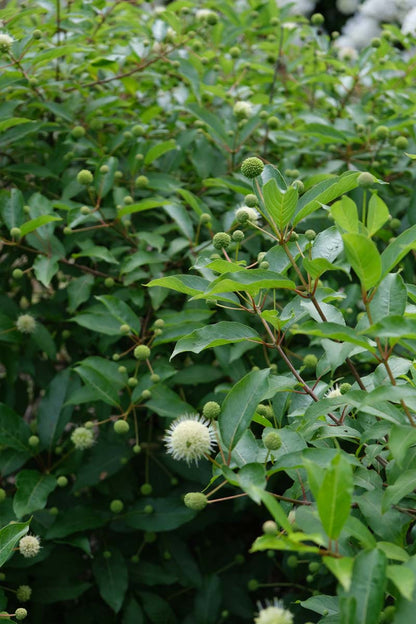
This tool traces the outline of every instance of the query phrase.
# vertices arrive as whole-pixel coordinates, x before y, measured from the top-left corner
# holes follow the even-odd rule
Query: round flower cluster
[[[5,33],[0,33],[0,52],[8,52],[10,49],[14,41],[12,37]]]
[[[252,107],[251,103],[243,101],[237,101],[234,106],[233,108],[233,112],[235,116],[241,119],[248,118],[252,113]]]
[[[194,461],[197,463],[202,458],[212,452],[215,441],[215,432],[213,427],[208,420],[195,414],[181,416],[171,424],[164,437],[168,453],[172,455],[174,459],[180,460],[184,460],[189,464]]]
[[[257,223],[259,216],[258,212],[253,208],[248,207],[244,206],[236,209],[235,217],[238,223],[242,224]]]
[[[20,539],[19,544],[19,552],[26,558],[30,558],[35,557],[39,553],[40,549],[40,541],[38,537],[34,536],[29,536],[29,535]]]
[[[71,433],[71,439],[74,445],[77,450],[85,450],[91,447],[94,443],[94,437],[93,432],[85,427],[78,427]]]
[[[19,602],[25,602],[29,601],[31,597],[32,591],[31,587],[27,585],[21,585],[17,588],[16,593],[16,597]]]
[[[16,322],[16,327],[19,332],[26,334],[30,334],[34,332],[36,325],[36,321],[32,316],[28,314],[24,314],[19,316]]]
[[[269,604],[264,608],[259,610],[258,616],[254,620],[255,624],[293,624],[293,614],[289,611],[283,608],[280,602],[274,599],[274,603]]]

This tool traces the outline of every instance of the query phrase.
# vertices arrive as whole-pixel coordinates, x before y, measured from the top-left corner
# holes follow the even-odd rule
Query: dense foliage
[[[161,9],[139,1],[37,0],[26,4],[11,0],[1,12],[0,193],[0,376],[0,557],[1,571],[0,610],[30,622],[209,624],[248,622],[282,624],[293,622],[357,623],[410,622],[415,606],[416,563],[414,490],[416,473],[415,306],[416,209],[412,155],[416,150],[412,113],[416,102],[414,40],[391,24],[360,52],[338,48],[318,13],[308,20],[271,0],[218,3],[178,0]]]

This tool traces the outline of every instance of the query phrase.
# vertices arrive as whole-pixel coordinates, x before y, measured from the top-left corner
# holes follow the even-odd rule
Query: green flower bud
[[[135,444],[133,447],[133,451],[135,454],[139,454],[141,452],[141,448],[139,444]]]
[[[147,543],[151,543],[155,542],[157,538],[157,534],[154,532],[145,532],[144,535],[144,541]]]
[[[345,382],[341,384],[339,388],[341,395],[346,394],[351,388],[352,387],[350,383]]]
[[[150,399],[152,395],[150,390],[146,389],[142,391],[141,398],[144,400],[148,400]]]
[[[146,175],[141,175],[137,177],[135,181],[135,186],[139,188],[144,188],[148,186],[149,184],[149,180]]]
[[[269,535],[276,535],[278,531],[278,527],[276,523],[272,520],[268,520],[263,523],[262,529],[264,534]]]
[[[33,435],[29,437],[28,442],[29,446],[33,448],[37,447],[39,445],[40,441],[39,437],[35,435]]]
[[[308,584],[309,584],[313,583],[314,579],[314,576],[310,574],[309,573],[306,577],[306,580]]]
[[[396,230],[401,226],[401,222],[400,219],[394,218],[390,220],[389,225],[391,229]]]
[[[307,354],[303,359],[303,363],[306,368],[311,369],[315,369],[317,365],[318,361],[318,358],[313,354]]]
[[[316,13],[311,16],[311,23],[316,26],[321,26],[324,22],[324,16],[320,13]]]
[[[145,133],[145,128],[142,126],[138,124],[134,126],[133,125],[132,132],[134,135],[135,136],[143,136]]]
[[[150,378],[153,384],[154,383],[158,383],[160,380],[160,376],[157,374],[152,374]]]
[[[304,184],[301,180],[297,179],[293,181],[291,185],[292,186],[297,189],[300,194],[302,194],[304,190]]]
[[[265,270],[269,269],[269,262],[265,261],[263,261],[259,264],[259,268],[263,270]]]
[[[128,433],[129,429],[130,429],[129,424],[127,421],[120,419],[115,422],[113,426],[114,432],[118,434],[124,434]]]
[[[21,585],[17,588],[16,592],[16,596],[18,601],[21,602],[25,602],[29,601],[32,593],[32,590],[30,586],[26,585]]]
[[[124,505],[122,501],[118,499],[116,499],[112,501],[111,500],[110,507],[111,512],[115,513],[117,514],[122,512],[124,508]]]
[[[112,356],[112,360],[116,362],[119,361],[120,358],[120,354],[116,353],[115,352]]]
[[[273,409],[268,405],[259,404],[256,408],[256,412],[260,415],[264,416],[267,418],[272,418],[274,414]]]
[[[162,319],[157,319],[154,324],[155,327],[158,328],[163,328],[165,325],[165,321]]]
[[[90,214],[91,211],[89,207],[87,206],[82,206],[80,209],[81,214],[86,215]]]
[[[131,132],[129,131],[125,131],[124,133],[123,131],[123,136],[126,140],[130,140],[133,136]]]
[[[145,483],[140,487],[140,491],[142,495],[147,496],[151,495],[151,494],[153,490],[152,485],[149,483]]]
[[[129,333],[131,328],[126,324],[122,324],[120,327],[120,332],[123,334],[127,334]]]
[[[248,590],[250,591],[254,591],[258,590],[259,586],[259,582],[255,579],[250,579],[247,585]]]
[[[297,241],[299,237],[298,233],[294,231],[292,231],[290,235],[290,241]]]
[[[381,39],[378,37],[374,37],[373,39],[372,37],[370,44],[371,42],[371,47],[375,48],[379,48],[381,44]]]
[[[140,559],[138,555],[133,555],[132,557],[131,555],[130,561],[135,564],[137,564],[138,563]]]
[[[188,492],[184,498],[184,502],[185,506],[192,510],[196,511],[200,511],[204,509],[208,504],[208,500],[205,494],[201,492]]]
[[[200,219],[199,219],[201,224],[208,224],[211,220],[211,215],[210,215],[207,213],[203,213],[200,215]]]
[[[298,564],[298,557],[297,559],[296,555],[290,555],[287,560],[287,563],[288,567],[292,568],[296,568]]]
[[[92,174],[89,170],[83,169],[77,174],[77,182],[82,185],[87,186],[93,183],[93,179],[94,179]]]
[[[259,176],[262,172],[264,168],[264,164],[259,158],[255,157],[251,157],[244,160],[241,166],[241,171],[244,176],[250,179],[253,179]]]
[[[103,553],[103,557],[106,559],[110,559],[112,556],[112,555],[111,551],[105,550]]]
[[[394,144],[397,149],[402,150],[406,149],[408,146],[408,139],[404,136],[400,136],[395,139]]]
[[[358,176],[357,181],[359,186],[365,188],[369,188],[375,184],[376,180],[376,179],[371,173],[367,172],[363,172]]]
[[[153,506],[151,505],[146,505],[144,508],[144,513],[147,514],[152,514],[154,510]]]
[[[11,234],[12,238],[20,238],[21,236],[21,232],[20,228],[16,227],[12,227],[10,231],[10,236]]]
[[[390,132],[388,127],[381,125],[382,126],[378,126],[375,130],[375,134],[376,138],[380,140],[384,140],[388,137],[389,133]]]
[[[235,242],[239,243],[243,241],[245,237],[244,232],[240,230],[235,230],[232,234],[232,240]]]
[[[219,250],[228,248],[231,242],[231,238],[227,233],[223,232],[218,232],[220,233],[215,234],[213,238],[213,244],[215,248]]]
[[[321,566],[322,565],[318,562],[320,561],[311,561],[308,567],[310,572],[317,572]]]
[[[232,58],[237,58],[240,56],[241,52],[240,48],[236,46],[234,46],[229,49],[229,53]]]
[[[253,208],[257,206],[258,204],[258,200],[255,194],[249,194],[245,196],[245,202],[246,206]]]
[[[214,419],[218,418],[221,412],[221,407],[217,402],[213,401],[209,401],[203,406],[202,413],[204,417],[211,420]]]
[[[26,609],[21,607],[16,609],[15,614],[16,620],[20,621],[25,619],[27,617],[28,613]]]
[[[4,501],[6,498],[6,491],[2,488],[0,488],[0,503]]]
[[[33,31],[32,36],[33,38],[37,40],[41,39],[42,35],[42,34],[41,30],[37,29]]]
[[[15,279],[21,279],[23,275],[23,271],[21,269],[17,268],[15,269],[14,269],[12,273],[12,277]]]
[[[84,127],[79,125],[73,128],[71,132],[72,137],[76,139],[79,139],[85,136],[86,132]]]
[[[126,196],[123,198],[124,204],[129,205],[133,204],[134,200],[133,197],[130,196]]]
[[[138,345],[134,350],[134,356],[137,360],[142,361],[144,361],[150,357],[151,351],[149,347],[145,345]]]
[[[118,368],[118,372],[123,375],[127,373],[127,368],[124,366],[119,366]]]
[[[313,229],[309,229],[305,231],[305,235],[306,237],[309,241],[313,241],[314,240],[316,236],[316,232]]]
[[[273,116],[272,116],[267,119],[267,126],[271,129],[276,129],[278,128],[280,124],[280,121],[277,117]]]
[[[104,280],[104,285],[108,288],[112,288],[114,286],[115,282],[113,278],[111,277],[109,277]]]
[[[265,448],[272,451],[276,451],[277,450],[281,447],[282,443],[281,437],[278,432],[273,431],[271,431],[265,435],[263,439],[263,441]]]
[[[66,476],[62,475],[57,478],[57,485],[60,487],[66,487],[68,484],[68,480]]]

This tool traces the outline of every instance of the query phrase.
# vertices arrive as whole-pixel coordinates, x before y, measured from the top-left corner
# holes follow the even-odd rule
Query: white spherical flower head
[[[342,394],[341,391],[338,385],[339,384],[337,384],[327,392],[324,396],[325,398],[330,399],[338,397],[343,395]]]
[[[71,433],[71,439],[74,445],[77,450],[85,450],[91,447],[94,443],[94,437],[93,432],[85,427],[78,427]]]
[[[264,608],[259,610],[259,614],[254,620],[255,624],[293,624],[293,614],[289,611],[283,608],[279,602],[275,600],[275,602],[269,605]]]
[[[11,47],[14,41],[12,37],[5,33],[0,33],[0,51],[3,52],[7,52]]]
[[[36,322],[34,318],[29,314],[24,314],[19,316],[16,322],[16,327],[18,331],[25,334],[29,334],[33,333],[36,327]]]
[[[21,538],[19,542],[19,552],[26,558],[30,558],[34,557],[39,553],[40,549],[40,541],[38,537],[34,536],[26,536]]]
[[[215,441],[215,432],[213,427],[209,421],[198,415],[185,415],[172,422],[164,437],[168,453],[172,455],[174,459],[180,460],[184,460],[189,464],[194,461],[197,462],[206,455],[212,452]]]
[[[237,101],[234,105],[233,109],[233,113],[239,118],[248,118],[252,113],[252,106],[250,102],[242,101]]]
[[[235,216],[237,221],[240,223],[257,223],[259,217],[259,213],[254,209],[247,206],[242,206],[236,210]]]

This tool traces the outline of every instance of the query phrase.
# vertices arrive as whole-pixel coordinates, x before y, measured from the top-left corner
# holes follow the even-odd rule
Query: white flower
[[[40,549],[40,541],[38,537],[34,536],[29,536],[29,535],[20,539],[19,544],[19,550],[22,555],[26,558],[30,558],[35,557],[39,553]]]
[[[250,102],[242,101],[238,101],[234,104],[233,111],[233,112],[237,117],[242,118],[246,118],[250,116],[252,112],[252,106]]]
[[[359,48],[366,47],[372,38],[379,36],[381,29],[377,18],[359,13],[352,18],[348,20],[342,32],[343,35],[350,39],[354,47]]]
[[[196,414],[182,416],[172,422],[164,437],[168,453],[172,455],[174,459],[181,460],[185,460],[188,464],[193,461],[198,462],[198,460],[211,453],[215,442],[215,432],[211,422]]]
[[[289,611],[283,608],[282,604],[278,601],[274,599],[273,603],[267,605],[264,609],[260,609],[258,616],[254,620],[255,624],[293,624],[293,614]]]
[[[245,223],[257,223],[259,217],[259,213],[254,209],[247,206],[242,206],[236,210],[235,217],[238,222],[242,224]]]
[[[214,11],[213,11],[209,9],[200,9],[196,11],[195,16],[198,21],[204,21],[212,15],[215,15]]]
[[[33,333],[36,327],[36,322],[34,318],[29,314],[25,314],[19,316],[16,322],[16,327],[18,331],[25,334],[29,334]]]
[[[85,450],[93,446],[94,442],[94,437],[93,432],[85,427],[78,427],[71,433],[71,439],[74,445],[77,450]]]
[[[3,52],[7,52],[10,48],[14,41],[12,37],[5,33],[0,33],[0,51]]]
[[[365,0],[363,4],[360,7],[360,11],[363,15],[371,17],[380,21],[388,21],[390,22],[396,20],[398,16],[398,11],[397,4],[395,0],[390,0],[389,2],[385,2],[378,0]]]
[[[351,14],[355,12],[358,6],[359,2],[359,0],[337,0],[336,6],[339,11],[344,14],[347,15]]]
[[[342,395],[339,387],[337,383],[336,385],[327,392],[324,396],[326,398],[330,399],[338,397]]]

